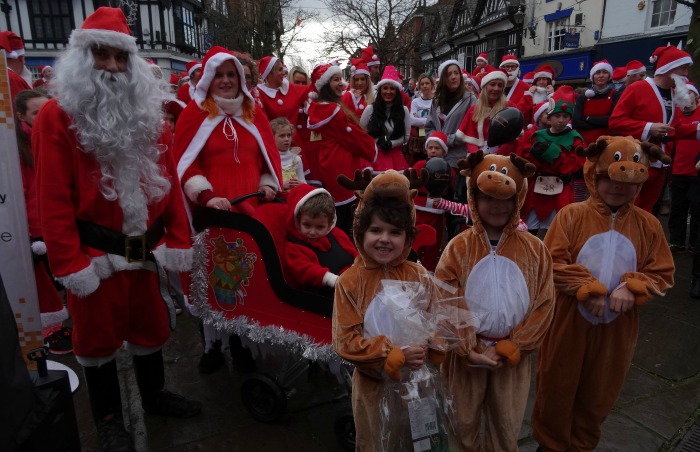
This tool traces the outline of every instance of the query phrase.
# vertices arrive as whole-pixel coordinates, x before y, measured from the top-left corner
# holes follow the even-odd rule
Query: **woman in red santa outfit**
[[[402,86],[398,72],[394,66],[386,66],[382,78],[377,85],[378,95],[373,104],[367,106],[360,119],[360,123],[375,140],[379,149],[378,157],[372,166],[375,171],[384,171],[390,169],[401,171],[409,167],[403,154],[403,147],[410,135],[411,127],[410,113],[408,108],[403,105],[401,96]]]
[[[605,60],[594,63],[590,71],[591,87],[584,92],[584,96],[577,97],[572,120],[572,127],[580,133],[586,143],[594,143],[601,135],[611,135],[608,126],[608,120],[619,98],[619,94],[611,83],[613,67]]]
[[[269,120],[280,117],[285,117],[293,124],[297,124],[298,115],[303,108],[309,92],[309,85],[302,85],[290,84],[287,78],[287,72],[282,61],[276,57],[272,56],[266,56],[258,61],[258,67],[261,81],[258,85],[261,101],[265,112]]]
[[[343,174],[352,177],[354,171],[365,167],[377,158],[377,148],[373,140],[358,123],[356,118],[341,102],[343,82],[340,67],[330,64],[320,64],[313,71],[311,77],[311,85],[315,92],[310,96],[312,100],[308,112],[309,117],[308,126],[311,132],[311,142],[318,144],[319,156],[318,162],[320,178],[324,188],[330,192],[336,204],[337,226],[350,235],[355,197],[354,191],[343,187],[337,182],[337,176]]]
[[[375,88],[371,81],[369,69],[366,63],[363,59],[351,58],[351,65],[350,80],[348,89],[343,95],[341,101],[350,111],[354,113],[357,118],[361,117],[367,105],[373,104],[375,97]]]
[[[456,134],[456,138],[466,144],[468,154],[482,149],[486,153],[494,153],[496,149],[489,148],[486,144],[488,136],[488,130],[491,118],[497,113],[510,105],[506,99],[504,91],[508,76],[507,72],[501,69],[493,69],[485,74],[480,81],[481,92],[476,103],[470,107],[463,119]],[[500,147],[504,151],[505,145]]]
[[[239,60],[229,51],[216,45],[208,51],[203,61],[203,73],[195,91],[193,102],[186,107],[178,122],[178,132],[175,143],[175,152],[179,159],[177,170],[186,196],[192,203],[216,209],[231,210],[230,199],[252,192],[261,191],[266,202],[272,200],[282,187],[281,163],[269,123],[262,109],[257,106],[244,81],[244,69]],[[223,365],[222,344],[228,342],[228,336],[214,327],[204,325],[205,352],[200,360],[199,369],[201,373],[210,373],[217,370]],[[252,213],[252,209],[258,202],[256,198],[239,204],[235,207],[245,213]]]

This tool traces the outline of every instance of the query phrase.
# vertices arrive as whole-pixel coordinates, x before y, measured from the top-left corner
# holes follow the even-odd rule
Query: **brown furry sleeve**
[[[621,282],[626,282],[631,279],[635,279],[639,280],[645,284],[650,295],[664,296],[666,290],[674,285],[674,278],[675,264],[661,225],[656,218],[645,214],[644,216],[647,221],[642,229],[645,234],[644,241],[648,246],[645,255],[638,255],[637,272],[631,272],[623,274],[621,278]]]

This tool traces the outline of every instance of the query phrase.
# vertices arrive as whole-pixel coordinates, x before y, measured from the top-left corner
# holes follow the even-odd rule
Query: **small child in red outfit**
[[[443,231],[445,228],[445,210],[434,206],[432,200],[425,187],[421,187],[416,198],[414,200],[416,211],[416,225],[424,224],[432,226],[435,230],[436,234],[436,239],[434,244],[425,246],[420,249],[421,253],[420,262],[429,271],[434,272],[436,266],[439,258],[439,254],[443,239]],[[448,153],[448,140],[446,134],[440,131],[435,131],[426,139],[425,146],[427,160],[423,160],[416,162],[413,166],[419,174],[426,165],[427,161],[434,157],[438,158],[442,158]]]
[[[285,268],[285,273],[289,278],[290,285],[298,288],[318,290],[323,293],[328,292],[332,295],[338,276],[352,265],[358,253],[348,236],[341,230],[335,227],[336,220],[334,200],[328,191],[303,184],[292,189],[287,199],[289,207],[287,222],[287,243],[282,257]]]

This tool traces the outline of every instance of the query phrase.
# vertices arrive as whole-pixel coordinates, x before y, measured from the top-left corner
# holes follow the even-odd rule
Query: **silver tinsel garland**
[[[209,286],[207,268],[209,263],[210,255],[207,244],[209,230],[207,229],[194,236],[193,255],[193,266],[191,274],[191,299],[194,306],[194,312],[200,316],[203,322],[229,334],[233,334],[248,338],[257,343],[262,344],[283,345],[291,353],[300,355],[307,359],[327,363],[343,361],[334,350],[331,344],[320,344],[314,341],[310,336],[277,326],[263,326],[255,320],[246,316],[238,316],[228,319],[222,312],[213,310],[208,302]]]

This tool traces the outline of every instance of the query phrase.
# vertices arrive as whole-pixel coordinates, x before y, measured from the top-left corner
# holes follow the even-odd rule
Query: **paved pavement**
[[[202,401],[205,408],[200,416],[187,420],[162,419],[143,414],[130,362],[127,356],[119,357],[120,377],[126,413],[135,433],[135,443],[139,451],[343,451],[336,439],[334,429],[336,418],[346,410],[342,400],[333,402],[339,391],[323,372],[315,372],[310,378],[305,374],[297,381],[298,391],[290,400],[287,412],[280,420],[271,424],[260,423],[252,419],[242,404],[240,395],[242,382],[246,377],[232,368],[230,355],[225,369],[210,375],[200,375],[197,370],[197,363],[202,350],[196,321],[184,314],[178,318],[178,327],[164,350],[166,365],[166,387]],[[700,300],[689,299],[691,253],[674,255],[676,262],[675,287],[663,298],[652,300],[641,309],[641,325],[636,354],[621,396],[603,428],[604,432],[598,451],[700,451],[700,427],[693,424],[700,421]],[[81,372],[72,355],[53,358],[75,369],[82,381],[74,396],[83,451],[99,451],[99,447],[90,414],[89,403]],[[521,433],[520,450],[530,452],[537,448],[532,438],[529,420],[533,396],[531,390],[530,401]]]

